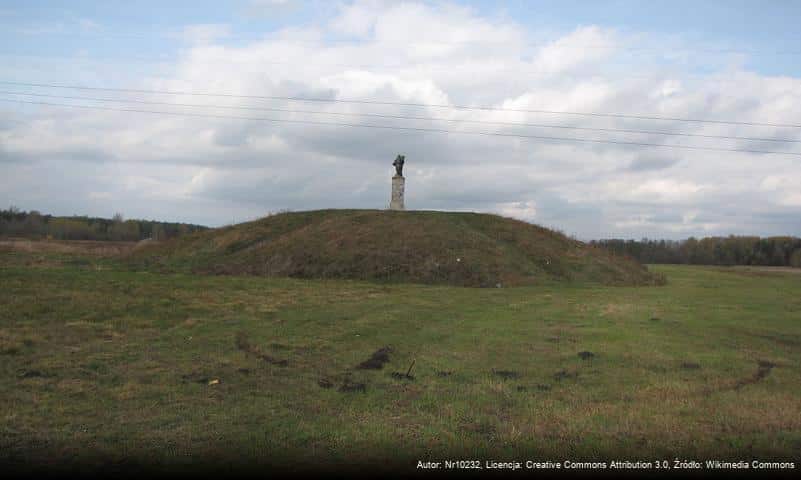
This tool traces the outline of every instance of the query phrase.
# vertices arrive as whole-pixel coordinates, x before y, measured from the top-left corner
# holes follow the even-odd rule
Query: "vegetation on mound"
[[[282,213],[251,222],[193,234],[134,252],[130,259],[133,265],[150,269],[217,274],[237,274],[307,278],[334,278],[458,285],[479,287],[523,285],[555,281],[571,281],[626,285],[661,284],[661,277],[652,274],[635,260],[584,244],[553,231],[524,222],[489,214],[424,211],[405,212],[370,210],[319,210],[315,211]]]

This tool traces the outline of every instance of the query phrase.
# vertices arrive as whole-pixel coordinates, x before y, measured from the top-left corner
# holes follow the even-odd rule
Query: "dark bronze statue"
[[[397,176],[403,176],[402,173],[403,168],[405,161],[405,156],[401,155],[398,155],[394,161],[392,166],[395,166]]]

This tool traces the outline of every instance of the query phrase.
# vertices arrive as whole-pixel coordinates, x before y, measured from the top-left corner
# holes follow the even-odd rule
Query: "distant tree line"
[[[681,241],[643,239],[638,241],[630,240],[613,239],[592,241],[591,244],[606,248],[618,254],[626,254],[635,258],[641,262],[659,264],[663,263],[713,265],[745,265],[801,267],[801,238],[784,236],[763,238],[752,236],[729,236],[727,237],[709,237],[698,239],[692,237]]]
[[[32,238],[47,238],[68,240],[136,241],[149,238],[156,240],[163,240],[208,228],[199,225],[141,220],[124,220],[121,214],[115,214],[112,219],[82,216],[58,217],[50,215],[43,215],[37,211],[24,212],[14,207],[0,211],[0,236],[18,236]]]

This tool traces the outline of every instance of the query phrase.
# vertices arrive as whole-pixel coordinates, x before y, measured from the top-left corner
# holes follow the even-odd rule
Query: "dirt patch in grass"
[[[546,341],[552,343],[563,343],[561,342],[573,343],[573,344],[577,342],[578,341],[574,338],[568,337],[552,336],[546,338]]]
[[[292,345],[284,343],[272,343],[268,345],[270,349],[278,351],[284,351],[296,353],[301,354],[309,352],[314,348],[307,345]],[[282,321],[278,319],[277,323],[282,323]]]
[[[459,428],[464,432],[476,434],[487,437],[493,437],[497,431],[497,427],[491,423],[487,421],[480,421],[476,422],[467,422],[462,424]]]
[[[591,352],[587,351],[582,351],[578,353],[578,356],[583,360],[588,360],[596,356],[595,355],[595,354]]]
[[[756,372],[750,377],[740,380],[734,385],[733,389],[736,390],[748,385],[755,384],[769,375],[773,368],[777,366],[776,364],[769,361],[759,360],[758,363],[758,368]]]
[[[754,335],[759,338],[766,339],[774,342],[780,345],[787,346],[797,346],[801,345],[801,335],[784,334],[782,335],[766,335]]]
[[[738,380],[733,383],[726,384],[718,388],[708,387],[701,390],[700,393],[707,396],[717,391],[721,392],[734,390],[735,391],[742,389],[744,387],[755,384],[766,378],[777,365],[773,362],[762,360],[757,361],[757,370],[750,376]]]
[[[44,373],[38,370],[19,370],[16,376],[20,379],[24,379],[44,377],[49,377],[50,375]]]
[[[694,362],[684,362],[681,364],[681,368],[687,370],[697,370],[701,368],[701,364]]]
[[[390,347],[386,346],[375,351],[371,356],[371,357],[357,365],[356,368],[359,369],[382,369],[385,363],[389,362],[389,355],[392,350]]]
[[[264,362],[278,366],[285,367],[289,364],[286,359],[278,359],[269,355],[256,346],[250,343],[245,333],[243,332],[238,332],[236,336],[236,344],[237,348],[264,361]]]
[[[8,331],[0,329],[0,355],[6,355],[11,356],[21,354],[25,348],[30,348],[34,346],[34,341],[28,338],[22,338],[18,335],[15,335]]]
[[[557,372],[553,375],[553,378],[558,381],[569,379],[574,379],[578,377],[578,371],[569,371],[564,369]]]
[[[208,384],[212,378],[206,375],[198,373],[194,373],[185,374],[181,375],[181,378],[184,383],[191,383]]]
[[[516,379],[520,377],[520,376],[519,372],[508,370],[499,370],[493,369],[492,372],[495,375],[500,377],[504,379]]]
[[[366,392],[366,384],[361,382],[354,382],[350,377],[345,377],[342,385],[338,389],[339,392],[346,393],[362,392]]]
[[[763,360],[758,360],[758,365],[760,369],[765,369],[769,370],[777,366],[778,365],[772,362]]]
[[[333,387],[334,385],[332,381],[327,378],[322,378],[317,381],[318,386],[324,389],[329,389]]]

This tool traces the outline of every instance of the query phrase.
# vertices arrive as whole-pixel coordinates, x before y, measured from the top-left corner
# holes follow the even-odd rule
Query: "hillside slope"
[[[278,214],[251,222],[197,233],[145,248],[132,254],[129,261],[142,268],[215,274],[242,274],[307,278],[332,278],[397,281],[470,286],[524,285],[554,281],[571,281],[626,285],[658,284],[660,280],[634,260],[592,247],[545,228],[512,219],[486,214],[424,211],[342,210],[319,210]]]

